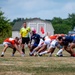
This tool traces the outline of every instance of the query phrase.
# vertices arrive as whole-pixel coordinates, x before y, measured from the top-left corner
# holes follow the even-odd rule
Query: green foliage
[[[60,18],[54,17],[52,20],[52,24],[62,24],[63,20],[59,17]]]
[[[0,9],[0,43],[2,43],[5,38],[10,37],[11,37],[12,29],[11,24],[10,26],[9,20],[8,20],[2,15],[4,14]]]
[[[69,33],[67,32],[70,31],[74,28],[75,24],[75,14],[69,14],[69,18],[65,19],[58,18],[56,17],[53,18],[52,21],[51,21],[55,31],[54,33],[57,34],[63,34],[61,33],[65,34]]]
[[[61,33],[66,34],[67,34],[70,29],[71,31],[71,27],[68,25],[63,24],[59,25],[61,24],[56,24],[55,26],[54,24],[55,34],[63,34]]]
[[[71,13],[73,14],[69,14],[69,16],[68,20],[71,25],[72,25],[72,30],[75,26],[75,13]]]

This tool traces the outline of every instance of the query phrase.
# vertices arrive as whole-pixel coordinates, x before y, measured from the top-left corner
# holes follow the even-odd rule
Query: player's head
[[[15,37],[15,42],[18,43],[19,39],[18,37]]]
[[[26,22],[24,22],[23,25],[24,28],[28,27],[27,26]]]
[[[62,40],[62,36],[58,36],[58,38],[57,38],[59,41]]]
[[[19,38],[17,37],[14,38],[17,40],[19,40]]]
[[[61,45],[63,42],[63,37],[61,36],[60,35],[57,39],[57,40]]]
[[[36,33],[36,29],[34,28],[31,29],[31,30],[34,35]]]

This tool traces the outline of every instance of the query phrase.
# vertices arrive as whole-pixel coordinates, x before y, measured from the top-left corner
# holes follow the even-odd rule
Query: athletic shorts
[[[42,47],[44,44],[44,40],[42,39],[40,39],[40,41],[38,45],[40,47]]]
[[[57,46],[57,41],[55,40],[53,40],[50,45],[51,48],[56,48]]]
[[[7,44],[10,48],[12,45],[11,43],[7,42],[3,42],[3,45]]]
[[[26,44],[24,43],[28,44],[30,40],[30,38],[28,37],[22,37],[22,44]]]
[[[46,39],[45,42],[46,45],[50,45],[51,41],[50,39]]]

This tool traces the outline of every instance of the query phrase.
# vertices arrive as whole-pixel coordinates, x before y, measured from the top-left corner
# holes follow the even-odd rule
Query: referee
[[[24,21],[23,26],[20,30],[20,34],[22,39],[22,51],[25,55],[25,50],[24,47],[26,43],[30,49],[29,41],[30,42],[29,32],[31,31],[30,27],[27,27],[26,21],[25,23]]]

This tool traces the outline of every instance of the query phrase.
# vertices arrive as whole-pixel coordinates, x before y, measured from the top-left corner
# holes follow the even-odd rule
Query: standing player
[[[26,21],[25,23],[24,21],[23,26],[20,30],[20,34],[22,39],[22,51],[25,55],[25,50],[24,47],[26,43],[30,49],[30,43],[29,45],[30,40],[29,33],[31,31],[30,27],[27,27]]]

